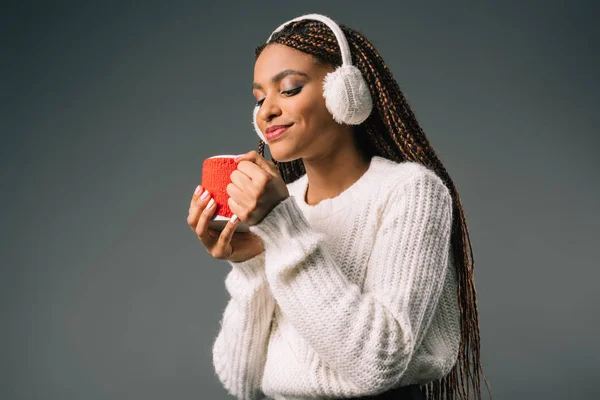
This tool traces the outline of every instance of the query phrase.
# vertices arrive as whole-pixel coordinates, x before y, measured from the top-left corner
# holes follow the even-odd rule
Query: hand
[[[211,197],[210,195],[203,199],[200,198],[204,190],[201,186],[197,194],[193,194],[190,204],[187,222],[190,227],[205,247],[208,253],[215,258],[238,262],[247,260],[263,252],[264,248],[261,239],[251,232],[234,232],[236,227],[239,223],[239,219],[235,222],[229,221],[221,232],[208,228],[208,223],[216,208],[213,201],[212,207],[207,207]]]
[[[289,191],[279,171],[275,165],[261,156],[257,151],[253,150],[236,159],[238,165],[236,170],[230,174],[231,183],[225,188],[229,196],[228,203],[230,209],[235,214],[245,223],[251,226],[260,222],[276,205],[289,196]]]

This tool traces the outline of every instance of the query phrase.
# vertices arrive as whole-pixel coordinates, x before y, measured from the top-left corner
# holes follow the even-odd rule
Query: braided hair
[[[481,399],[480,386],[480,371],[489,392],[491,392],[480,362],[480,344],[478,314],[473,269],[473,253],[464,213],[458,192],[451,178],[419,125],[398,84],[377,50],[361,33],[343,25],[339,25],[348,40],[353,63],[361,72],[368,83],[375,107],[369,117],[361,124],[353,127],[353,138],[363,157],[367,160],[376,155],[398,162],[407,161],[417,162],[434,171],[450,190],[453,202],[453,219],[451,242],[457,275],[457,291],[460,316],[461,336],[458,360],[448,374],[436,381],[429,382],[424,386],[427,400],[457,399],[469,398],[470,389],[467,374],[471,382],[477,399]],[[323,22],[312,20],[300,20],[288,24],[280,31],[275,33],[268,43],[263,43],[255,49],[256,59],[270,43],[278,43],[312,55],[318,64],[327,64],[336,67],[342,64],[340,49],[332,31]],[[301,159],[285,162],[278,162],[271,157],[286,183],[293,182],[306,172]],[[265,143],[260,139],[258,152],[264,157]]]

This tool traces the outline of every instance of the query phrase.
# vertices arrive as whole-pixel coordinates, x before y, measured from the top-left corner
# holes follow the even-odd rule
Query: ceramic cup
[[[234,159],[235,155],[216,155],[203,160],[202,169],[201,187],[209,191],[211,197],[215,200],[216,208],[209,223],[209,228],[218,231],[222,231],[230,219],[234,215],[228,205],[229,196],[226,190],[228,184],[231,183],[230,176],[233,171],[237,169],[237,165]],[[239,219],[236,227],[235,232],[248,232],[250,227]]]

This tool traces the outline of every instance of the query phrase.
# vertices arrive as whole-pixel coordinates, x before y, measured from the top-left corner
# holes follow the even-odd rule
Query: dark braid
[[[458,360],[450,372],[439,380],[427,383],[425,389],[427,400],[449,400],[469,398],[471,382],[477,399],[481,399],[480,376],[481,371],[491,399],[491,391],[480,362],[480,345],[478,313],[474,280],[474,258],[465,216],[458,192],[451,178],[425,135],[393,75],[373,45],[358,32],[345,26],[340,25],[349,42],[353,64],[358,67],[369,85],[375,107],[368,119],[354,128],[355,143],[367,160],[376,155],[398,162],[407,161],[417,162],[434,171],[443,181],[450,190],[453,201],[453,219],[451,242],[458,281],[457,290],[459,310],[461,317],[461,337]],[[269,43],[279,43],[312,55],[317,63],[338,66],[342,63],[340,50],[333,32],[322,22],[311,20],[301,20],[289,24],[282,30],[274,34]],[[288,162],[278,162],[271,157],[286,183],[293,182],[306,172],[301,159]],[[264,43],[255,50],[256,59],[268,44]],[[259,153],[264,156],[265,142],[259,141]]]

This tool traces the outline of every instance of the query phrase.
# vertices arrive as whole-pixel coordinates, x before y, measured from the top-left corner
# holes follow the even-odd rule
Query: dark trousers
[[[419,385],[415,384],[413,385],[403,386],[396,388],[390,390],[376,395],[359,397],[348,399],[351,400],[425,400],[425,391],[420,389]]]

